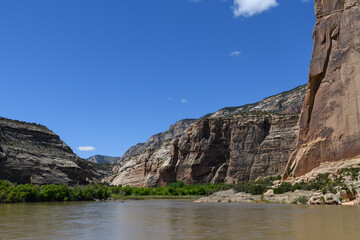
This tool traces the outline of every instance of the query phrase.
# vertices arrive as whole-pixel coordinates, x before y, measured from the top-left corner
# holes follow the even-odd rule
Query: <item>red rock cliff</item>
[[[299,121],[299,134],[296,149],[289,161],[288,166],[292,176],[298,177],[307,173],[324,162],[332,162],[360,156],[360,8],[359,10],[360,0],[315,0],[316,23],[313,36],[314,43],[313,54],[309,74],[309,81],[307,93]]]

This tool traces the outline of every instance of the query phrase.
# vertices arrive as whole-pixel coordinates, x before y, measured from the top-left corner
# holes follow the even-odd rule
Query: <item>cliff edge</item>
[[[335,162],[360,156],[360,7],[360,0],[315,0],[316,23],[313,35],[314,45],[309,75],[309,82],[306,96],[299,122],[299,134],[295,151],[289,161],[287,174],[283,177],[286,179],[288,174],[292,177],[298,177],[304,175],[325,162]]]

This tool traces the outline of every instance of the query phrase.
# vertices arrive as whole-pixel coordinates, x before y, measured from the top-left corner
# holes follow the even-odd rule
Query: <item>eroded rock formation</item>
[[[309,74],[309,83],[306,97],[299,121],[299,135],[296,149],[288,164],[292,176],[298,177],[307,173],[324,162],[332,162],[360,156],[360,8],[360,0],[315,0],[316,20],[313,37],[314,43],[313,54]]]
[[[134,146],[133,146],[126,151],[123,156],[119,158],[120,159],[116,162],[121,162],[128,158],[132,156],[137,155],[143,152],[147,149],[160,147],[164,142],[170,141],[179,137],[183,135],[185,131],[190,125],[196,121],[196,119],[183,119],[171,125],[167,131],[156,134],[150,137],[146,143],[139,143]]]
[[[75,155],[72,151],[58,136],[48,129],[41,125],[0,118],[0,179],[20,183],[48,184],[52,183],[57,184],[61,183],[72,184],[87,184],[92,182],[97,178],[101,179],[102,175],[92,167],[92,165]]]
[[[116,173],[110,182],[115,185],[150,186],[165,185],[172,182],[182,180],[189,184],[210,182],[215,183],[223,182],[234,183],[241,181],[255,180],[259,177],[280,175],[284,170],[291,152],[295,149],[297,130],[298,115],[256,114],[247,113],[229,118],[201,119],[188,129],[183,136],[171,142],[167,142],[159,148],[151,148],[146,150],[141,154],[132,157],[115,168]]]
[[[128,157],[117,165],[114,169],[114,175],[105,180],[115,185],[150,186],[165,185],[172,182],[182,180],[189,184],[210,182],[217,183],[222,182],[235,183],[241,181],[255,180],[259,177],[279,175],[284,171],[290,154],[295,148],[297,133],[298,116],[305,94],[306,86],[301,86],[293,90],[279,94],[254,104],[243,106],[223,109],[215,113],[206,116],[189,125],[185,132],[177,138],[166,141],[158,147],[148,147],[142,153]],[[283,114],[292,112],[295,114]]]

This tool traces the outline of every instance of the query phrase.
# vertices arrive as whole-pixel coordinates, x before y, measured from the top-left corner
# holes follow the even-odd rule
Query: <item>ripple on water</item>
[[[298,239],[340,239],[344,237],[357,239],[360,233],[357,226],[360,221],[360,208],[349,206],[311,206],[268,204],[225,203],[210,203],[202,204],[183,201],[174,201],[159,200],[155,201],[97,202],[47,203],[15,204],[0,205],[0,239],[122,239],[126,240],[137,239],[201,239]]]

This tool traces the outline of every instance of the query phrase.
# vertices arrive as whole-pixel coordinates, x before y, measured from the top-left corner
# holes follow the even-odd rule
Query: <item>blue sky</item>
[[[236,106],[257,101],[269,96],[306,83],[312,48],[312,31],[315,23],[313,1],[295,0],[108,0],[1,0],[0,5],[0,116],[15,119],[43,124],[55,132],[81,157],[88,157],[97,154],[119,156],[132,145],[146,141],[151,135],[166,130],[172,123],[185,118],[197,118],[227,106]],[[83,151],[78,150],[78,146],[92,146]]]

